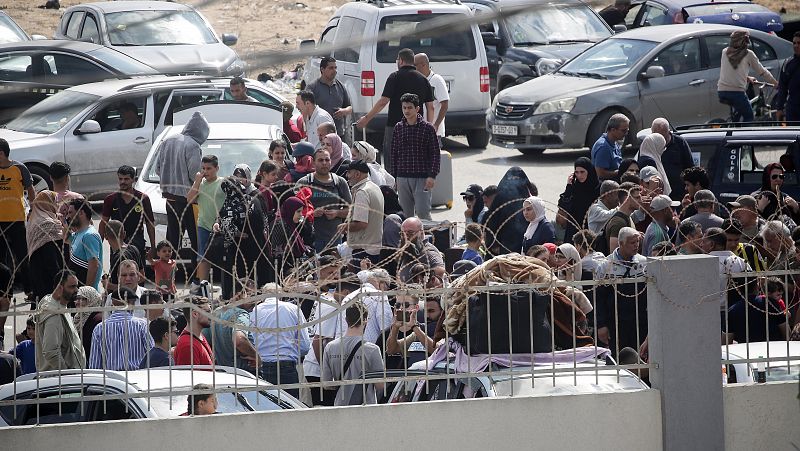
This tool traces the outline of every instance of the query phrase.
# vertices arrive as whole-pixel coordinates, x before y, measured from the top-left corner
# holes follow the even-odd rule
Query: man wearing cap
[[[728,207],[731,212],[731,216],[736,219],[741,223],[741,234],[740,241],[744,243],[750,243],[757,237],[764,226],[767,222],[758,214],[757,207],[757,200],[751,195],[742,195],[737,198],[736,201],[728,203]]]
[[[727,241],[726,249],[732,252],[737,256],[745,260],[752,269],[756,271],[763,271],[767,269],[766,261],[765,261],[756,247],[752,244],[746,242],[742,242],[742,224],[737,218],[729,218],[724,220],[722,227],[725,232]]]
[[[696,192],[694,196],[694,205],[697,210],[696,214],[684,220],[684,221],[691,220],[696,222],[701,225],[703,232],[712,227],[720,228],[724,219],[714,214],[716,202],[716,197],[709,189],[703,189]]]
[[[378,264],[383,236],[384,197],[380,188],[369,179],[370,169],[367,163],[363,160],[357,160],[349,163],[346,174],[351,190],[353,202],[347,220],[337,227],[338,234],[347,235],[347,242],[352,251],[352,261],[356,267],[362,258],[367,258],[374,264]]]
[[[643,189],[643,195],[651,196],[655,196],[662,193],[663,186],[659,172],[654,166],[645,166],[640,171],[639,176],[642,182],[641,184]]]
[[[653,221],[647,226],[642,245],[642,255],[646,256],[650,256],[654,245],[663,241],[670,241],[670,232],[667,224],[673,222],[673,212],[671,208],[671,199],[667,196],[662,194],[653,198],[650,204],[650,213]]]
[[[94,369],[100,369],[120,371],[131,371],[139,369],[139,364],[150,349],[154,346],[154,342],[148,331],[148,323],[146,319],[134,317],[131,310],[118,310],[113,312],[104,320],[95,327],[92,333],[92,339],[88,367]],[[136,292],[122,285],[118,290],[111,293],[111,299],[114,306],[125,307],[135,304],[139,299]]]

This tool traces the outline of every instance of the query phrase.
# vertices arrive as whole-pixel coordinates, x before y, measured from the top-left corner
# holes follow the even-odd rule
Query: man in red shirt
[[[184,301],[192,304],[197,308],[187,308],[183,309],[183,314],[187,321],[187,325],[180,335],[173,353],[175,365],[213,365],[213,353],[210,345],[202,334],[202,329],[210,326],[210,320],[211,310],[209,302],[205,297],[193,296]]]

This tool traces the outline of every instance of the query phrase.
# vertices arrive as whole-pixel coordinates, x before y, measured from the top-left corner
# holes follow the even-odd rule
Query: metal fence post
[[[710,256],[675,256],[647,260],[648,295],[649,360],[658,366],[649,373],[652,387],[660,391],[664,450],[685,450],[689,449],[724,450],[724,418],[721,379],[721,341],[718,258]]]

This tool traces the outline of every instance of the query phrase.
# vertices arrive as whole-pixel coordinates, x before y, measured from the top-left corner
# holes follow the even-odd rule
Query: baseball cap
[[[736,201],[730,202],[727,204],[730,209],[745,208],[755,210],[757,203],[756,199],[751,195],[742,195],[737,197]]]
[[[707,189],[703,189],[696,192],[694,198],[694,202],[701,201],[714,201],[717,199],[716,198],[712,191],[711,191]]]
[[[483,194],[483,190],[481,186],[476,184],[472,184],[468,186],[468,187],[465,191],[460,193],[461,196],[466,196],[470,195],[475,196],[479,196]]]
[[[672,204],[672,201],[670,197],[662,194],[657,196],[653,198],[650,204],[651,211],[660,211],[664,209],[670,208]]]
[[[453,270],[451,276],[455,277],[459,277],[467,273],[471,270],[477,267],[476,263],[470,260],[460,260],[455,262],[453,266]]]
[[[363,173],[369,173],[370,169],[367,163],[363,160],[356,160],[351,162],[347,166],[346,170],[356,170]]]
[[[293,149],[292,154],[295,158],[297,158],[308,155],[309,156],[313,156],[315,151],[314,146],[307,142],[302,141],[295,144]]]
[[[660,177],[660,175],[656,168],[652,166],[646,166],[641,168],[639,174],[640,179],[644,182],[648,182],[654,177]]]

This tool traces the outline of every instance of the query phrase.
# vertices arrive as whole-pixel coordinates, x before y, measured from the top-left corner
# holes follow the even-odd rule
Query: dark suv
[[[501,12],[502,16],[479,23],[488,59],[492,99],[497,92],[508,87],[523,83],[544,74],[555,71],[559,66],[592,45],[612,35],[613,31],[594,11],[591,7],[580,0],[568,0],[552,3],[547,0],[469,0],[463,3],[473,9],[476,15]],[[516,9],[520,10],[516,13],[511,13]]]

